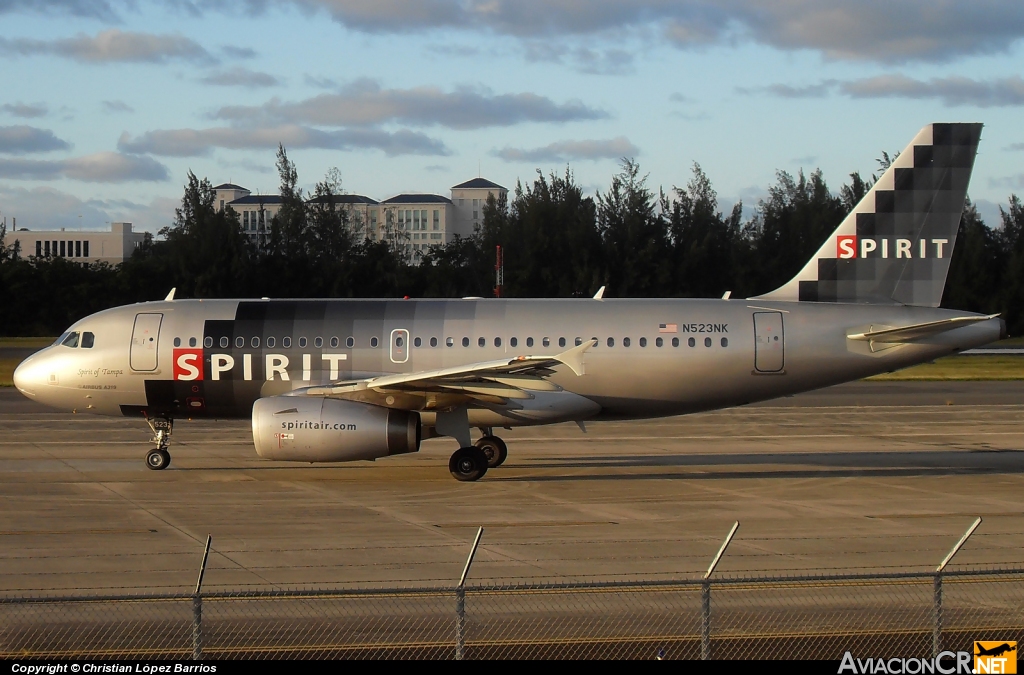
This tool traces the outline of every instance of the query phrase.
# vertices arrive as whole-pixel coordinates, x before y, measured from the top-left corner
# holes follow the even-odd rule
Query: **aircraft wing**
[[[349,399],[414,409],[442,408],[471,401],[487,404],[503,403],[511,399],[532,399],[531,391],[557,391],[561,388],[547,380],[557,366],[566,365],[579,377],[585,373],[583,354],[597,342],[589,340],[554,356],[534,356],[526,355],[435,370],[396,374],[310,387],[294,391],[292,395],[305,395]]]
[[[997,318],[999,313],[985,316],[956,317],[948,319],[900,327],[886,328],[848,335],[849,340],[870,341],[884,343],[907,343],[975,323]]]

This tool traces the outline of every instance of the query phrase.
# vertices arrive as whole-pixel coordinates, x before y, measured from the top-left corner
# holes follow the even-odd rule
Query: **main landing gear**
[[[460,481],[469,482],[479,480],[489,469],[499,467],[507,459],[508,453],[507,447],[504,441],[498,437],[493,435],[489,427],[482,430],[484,434],[473,446],[462,447],[453,454],[449,462],[449,468],[453,477]]]
[[[146,461],[147,467],[152,470],[162,470],[169,466],[171,459],[168,448],[173,426],[173,420],[169,418],[145,418],[154,434],[151,442],[158,446],[147,454]]]

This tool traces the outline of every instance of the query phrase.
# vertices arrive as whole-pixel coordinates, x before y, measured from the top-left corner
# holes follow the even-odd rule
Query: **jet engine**
[[[374,459],[387,456],[418,451],[421,438],[419,413],[393,409],[357,402],[316,397],[294,396],[273,396],[259,399],[254,404],[252,414],[253,439],[258,455],[266,459],[314,462],[330,462]]]

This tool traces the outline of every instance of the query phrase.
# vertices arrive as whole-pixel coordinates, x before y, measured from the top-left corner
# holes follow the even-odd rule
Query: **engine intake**
[[[418,451],[421,437],[419,413],[392,409],[363,403],[325,398],[294,396],[273,396],[258,399],[253,406],[252,419],[253,438],[258,455],[266,459],[314,462],[331,462],[375,459],[381,457]]]

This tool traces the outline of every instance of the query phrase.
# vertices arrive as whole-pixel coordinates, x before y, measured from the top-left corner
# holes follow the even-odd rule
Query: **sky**
[[[742,199],[748,214],[773,183],[777,172],[821,169],[834,192],[854,170],[868,176],[878,168],[877,157],[901,150],[929,122],[966,121],[986,123],[969,193],[989,225],[998,225],[998,206],[1024,190],[1024,3],[998,0],[556,0],[0,0],[0,217],[20,228],[109,229],[109,222],[128,221],[151,233],[171,224],[190,170],[215,184],[231,182],[264,194],[276,194],[275,149],[283,142],[307,192],[335,166],[345,191],[382,199],[405,191],[450,195],[450,186],[480,175],[511,189],[543,173],[570,171],[589,194],[607,188],[623,157],[636,158],[652,189],[686,185],[697,162],[713,182],[723,211]]]

